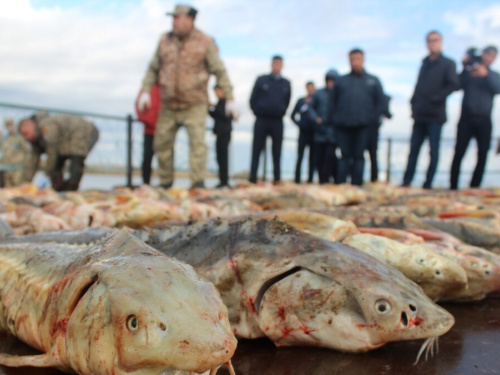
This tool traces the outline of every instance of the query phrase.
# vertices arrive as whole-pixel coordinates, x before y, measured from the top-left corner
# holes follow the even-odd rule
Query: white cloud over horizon
[[[290,108],[303,93],[305,81],[313,80],[321,88],[325,71],[334,66],[342,73],[348,73],[347,50],[358,45],[365,50],[367,71],[379,76],[387,93],[393,97],[392,110],[396,116],[382,127],[383,135],[409,136],[411,129],[409,103],[422,57],[426,55],[424,36],[429,29],[441,29],[445,36],[444,53],[459,62],[466,48],[473,44],[479,47],[500,41],[500,5],[490,1],[471,5],[467,2],[446,0],[438,3],[432,1],[410,2],[356,0],[352,2],[317,0],[308,2],[292,0],[257,0],[250,2],[242,0],[187,0],[200,10],[196,26],[215,37],[235,88],[235,94],[243,115],[238,125],[239,129],[251,131],[254,118],[248,107],[248,100],[255,78],[268,72],[272,53],[282,53],[285,57],[284,75],[292,81],[293,97]],[[71,6],[64,6],[63,2],[17,0],[0,2],[0,101],[15,103],[120,115],[133,112],[133,104],[146,68],[161,33],[170,29],[170,19],[163,14],[174,7],[174,0],[115,1],[73,1]],[[453,94],[448,105],[449,121],[444,135],[454,136],[461,94]],[[499,135],[500,109],[496,103],[494,114],[495,134]],[[286,136],[296,137],[296,128],[287,120]],[[496,61],[493,69],[500,70],[500,61]]]

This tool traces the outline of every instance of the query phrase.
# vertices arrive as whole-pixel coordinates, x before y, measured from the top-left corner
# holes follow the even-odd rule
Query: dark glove
[[[63,187],[63,178],[61,174],[57,174],[50,177],[51,181],[52,188],[56,191],[61,191]]]

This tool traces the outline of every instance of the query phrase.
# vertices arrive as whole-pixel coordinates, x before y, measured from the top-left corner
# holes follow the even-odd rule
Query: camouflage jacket
[[[218,55],[218,50],[212,38],[197,29],[193,30],[183,41],[172,33],[162,34],[157,49],[151,61],[143,81],[142,91],[149,92],[155,83],[159,83],[161,89],[162,105],[173,110],[184,109],[197,104],[208,104],[207,84],[211,74],[215,75],[218,84],[223,90],[227,99],[231,100],[233,96],[232,87],[224,65]]]
[[[20,134],[16,132],[17,133],[10,133],[1,140],[0,147],[0,152],[1,156],[0,161],[1,164],[10,165],[10,166],[19,167],[19,169],[24,169],[29,159],[31,152],[31,146]]]
[[[87,156],[90,151],[97,141],[99,134],[98,130],[94,124],[82,118],[76,116],[61,114],[62,115],[48,116],[36,122],[36,129],[38,136],[37,142],[33,143],[33,155],[30,162],[29,168],[32,177],[36,171],[42,153],[47,153],[46,172],[49,177],[53,174],[58,156]]]

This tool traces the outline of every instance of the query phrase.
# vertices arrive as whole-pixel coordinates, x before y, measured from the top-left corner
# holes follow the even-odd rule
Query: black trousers
[[[144,184],[149,184],[151,176],[152,169],[151,167],[152,161],[154,154],[153,145],[154,135],[144,133],[143,152],[142,175],[143,180]]]
[[[379,132],[379,126],[375,125],[376,126],[370,126],[367,150],[370,158],[371,169],[370,178],[371,182],[374,182],[378,180],[378,165],[377,154],[378,150]]]
[[[315,168],[315,155],[314,157],[315,149],[315,144],[313,141],[313,131],[300,130],[298,141],[298,153],[296,166],[295,171],[295,183],[301,183],[301,167],[305,149],[307,147],[309,147],[309,151],[308,182],[310,183],[313,181]]]
[[[83,175],[85,165],[84,164],[86,156],[59,155],[57,158],[55,168],[53,173],[51,177],[52,183],[52,187],[57,191],[74,191],[78,190],[81,179]],[[69,161],[69,177],[67,181],[63,181],[64,171],[63,171],[65,164],[68,159]]]
[[[345,183],[349,174],[351,177],[351,184],[356,185],[362,185],[363,180],[364,162],[364,152],[367,147],[368,140],[370,132],[369,126],[352,126],[348,127],[337,127],[336,130],[337,143],[341,151],[341,158],[338,162],[338,174],[337,183]]]
[[[231,137],[231,131],[219,132],[221,133],[216,134],[216,157],[219,168],[219,179],[221,185],[228,185],[228,167],[229,149],[229,145]]]
[[[458,123],[456,140],[455,151],[451,167],[450,182],[450,189],[457,189],[460,171],[460,166],[469,144],[472,138],[475,138],[477,143],[477,161],[470,183],[470,188],[479,187],[482,180],[486,164],[488,151],[490,147],[492,135],[492,123],[490,117],[470,117],[462,115]]]
[[[265,146],[267,136],[270,136],[272,140],[272,153],[273,165],[274,181],[277,182],[281,180],[280,162],[283,137],[283,122],[282,118],[271,118],[257,117],[254,128],[251,164],[249,181],[255,183],[257,182],[257,174],[260,156]]]
[[[316,164],[318,171],[320,184],[331,183],[332,181],[336,183],[338,178],[337,173],[338,173],[337,169],[338,162],[336,152],[337,145],[333,143],[325,142],[317,142],[315,147],[316,149],[315,155],[316,157]]]

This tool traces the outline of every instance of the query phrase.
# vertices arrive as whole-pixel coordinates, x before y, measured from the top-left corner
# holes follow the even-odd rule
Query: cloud
[[[269,72],[271,55],[281,52],[285,57],[284,76],[292,81],[292,107],[299,97],[305,95],[304,82],[312,80],[321,88],[325,73],[331,66],[346,74],[349,69],[346,52],[357,45],[366,51],[366,69],[380,78],[386,91],[392,96],[393,119],[385,123],[382,129],[383,136],[409,137],[411,130],[409,103],[422,59],[426,54],[423,35],[437,24],[445,29],[445,53],[458,61],[469,45],[481,46],[500,41],[500,5],[493,3],[487,5],[471,3],[460,10],[454,1],[433,2],[428,0],[424,8],[419,1],[403,2],[395,7],[393,2],[359,0],[351,2],[324,0],[309,1],[282,0],[187,0],[200,10],[196,26],[215,37],[233,83],[236,100],[242,111],[242,116],[235,128],[242,132],[234,140],[249,145],[254,118],[247,104],[256,76]],[[107,1],[71,2],[72,6],[62,2],[55,6],[36,7],[28,0],[0,2],[0,101],[121,115],[133,112],[133,104],[146,68],[162,32],[170,29],[170,19],[163,14],[176,4],[173,0],[144,0],[140,2]],[[453,137],[459,112],[460,94],[453,94],[449,101],[449,124],[445,128],[446,134]],[[286,137],[297,137],[297,127],[286,117]],[[495,122],[500,122],[500,108],[496,104],[493,117]],[[499,60],[494,68],[499,70]]]

